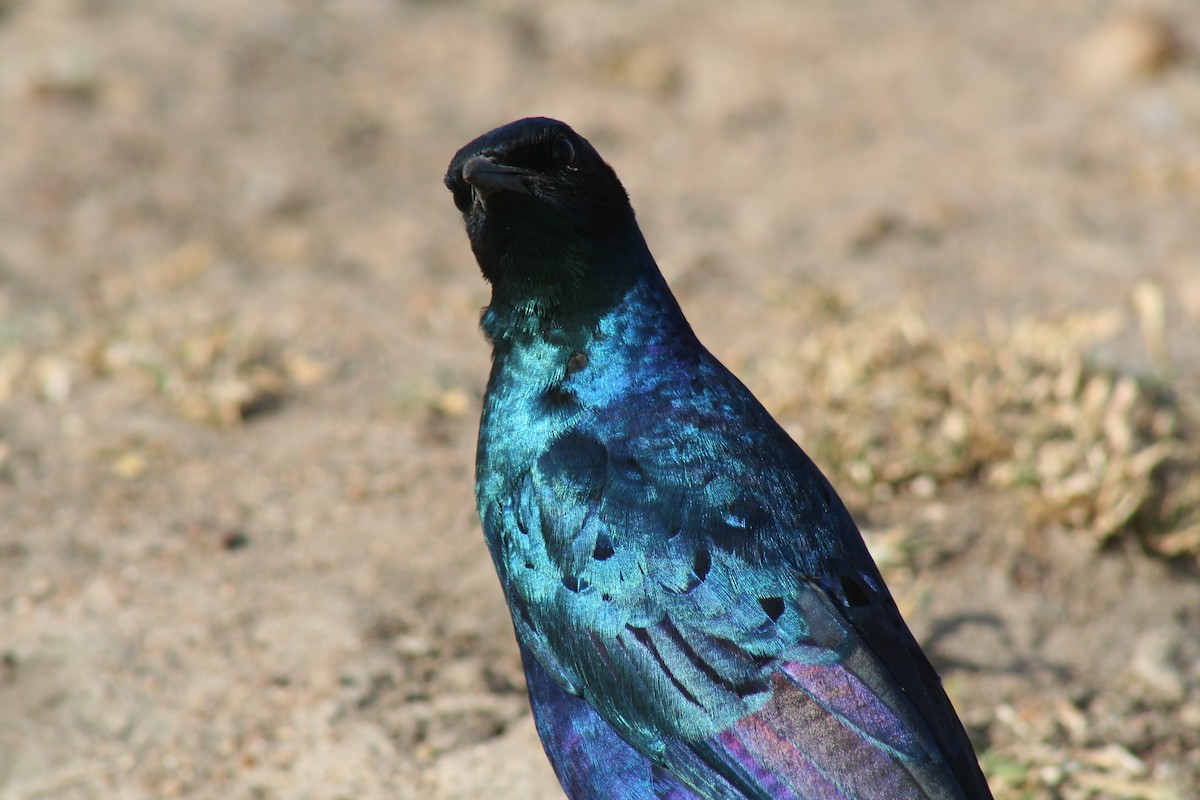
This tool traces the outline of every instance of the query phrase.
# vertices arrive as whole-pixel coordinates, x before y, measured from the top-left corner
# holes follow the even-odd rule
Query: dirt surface
[[[532,730],[510,626],[475,518],[472,483],[475,425],[489,358],[476,321],[487,296],[441,175],[455,149],[479,133],[517,117],[543,113],[566,120],[594,142],[626,183],[649,241],[702,339],[756,389],[842,488],[970,729],[999,798],[1200,798],[1200,587],[1196,566],[1200,471],[1189,468],[1200,360],[1200,11],[1194,0],[950,2],[520,2],[3,0],[0,18],[0,798],[545,798],[561,797]],[[1025,318],[1052,332],[1022,340]]]

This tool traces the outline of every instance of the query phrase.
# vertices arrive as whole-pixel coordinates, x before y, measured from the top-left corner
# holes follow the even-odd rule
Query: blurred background
[[[899,0],[565,2],[344,0],[0,0],[0,798],[477,798],[544,800],[561,797],[532,730],[510,625],[478,528],[473,499],[474,431],[489,358],[476,321],[488,297],[441,176],[456,148],[517,116],[555,115],[592,140],[626,183],[651,246],[702,339],[748,383],[830,475],[854,512],[909,621],[943,675],[1000,798],[1191,798],[1200,784],[1200,472],[1200,6],[1193,0],[1013,0],[1000,4]]]

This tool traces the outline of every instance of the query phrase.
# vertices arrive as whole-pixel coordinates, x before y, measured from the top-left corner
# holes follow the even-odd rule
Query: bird
[[[471,248],[491,295],[479,324],[493,351],[476,444],[476,498],[483,534],[513,620],[537,732],[562,788],[571,800],[799,800],[927,798],[969,800],[992,797],[970,742],[935,670],[906,625],[852,518],[826,477],[745,386],[700,343],[655,262],[622,183],[590,143],[562,121],[533,116],[498,127],[457,150],[443,180],[463,218]]]

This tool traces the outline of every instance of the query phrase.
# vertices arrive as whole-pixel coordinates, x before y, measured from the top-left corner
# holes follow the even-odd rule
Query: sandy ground
[[[1200,590],[1186,504],[1150,552],[1132,522],[1105,529],[1085,490],[1063,512],[1047,487],[1054,454],[1033,440],[1033,491],[984,456],[964,466],[894,475],[840,449],[838,430],[864,427],[824,385],[842,353],[882,335],[921,345],[921,381],[934,381],[957,344],[986,361],[1026,319],[1110,333],[1079,347],[1128,386],[1147,378],[1164,391],[1149,434],[1187,446],[1200,372],[1200,7],[1192,0],[1135,3],[1023,0],[991,4],[914,0],[778,2],[526,2],[10,0],[0,3],[0,798],[39,798],[561,798],[532,729],[509,623],[478,529],[471,486],[475,423],[489,358],[476,321],[487,296],[440,175],[453,152],[473,136],[516,117],[542,113],[568,120],[607,156],[629,188],[649,241],[702,338],[752,384],[845,490],[911,622],[941,670],[1001,798],[1189,798],[1200,792]],[[849,395],[872,401],[885,463],[913,463],[905,407],[867,374]],[[1162,506],[1198,493],[1200,472],[1183,470],[1154,490]],[[956,385],[953,369],[931,413],[952,440]],[[1113,398],[1103,424],[1120,430],[1128,409]],[[1086,406],[1090,390],[1066,388],[1067,406]],[[1036,426],[1020,416],[999,441]],[[1034,383],[1059,380],[1054,361]]]

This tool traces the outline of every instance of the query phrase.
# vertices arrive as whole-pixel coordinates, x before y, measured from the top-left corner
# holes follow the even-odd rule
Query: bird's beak
[[[532,175],[529,171],[518,168],[496,163],[483,156],[474,156],[462,166],[462,177],[472,187],[476,202],[482,205],[491,194],[504,191],[526,194],[531,193],[522,180]]]

